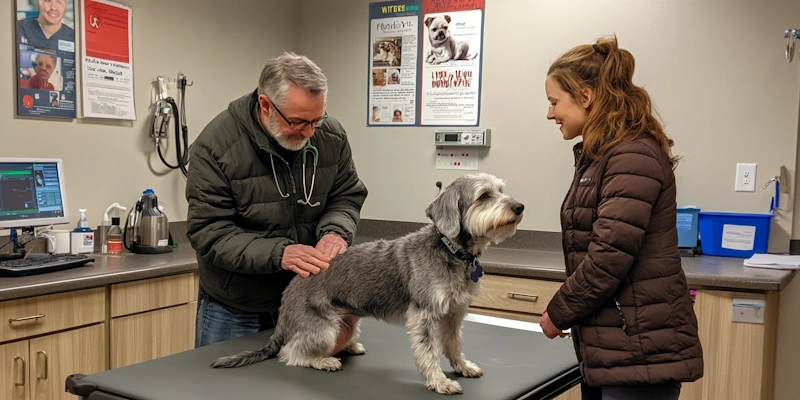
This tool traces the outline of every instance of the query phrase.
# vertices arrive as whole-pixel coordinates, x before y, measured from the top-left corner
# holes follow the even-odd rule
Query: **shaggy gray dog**
[[[455,371],[465,377],[478,377],[484,374],[477,365],[467,360],[462,352],[461,325],[469,306],[480,291],[479,277],[483,274],[478,259],[492,242],[499,243],[515,234],[523,215],[524,206],[503,192],[504,181],[485,173],[463,175],[445,188],[424,211],[433,223],[394,240],[378,240],[356,245],[332,259],[328,269],[308,278],[295,277],[284,291],[276,328],[265,347],[221,358],[212,363],[211,367],[238,367],[262,361],[275,356],[288,365],[334,371],[342,369],[341,359],[334,357],[338,341],[345,352],[352,354],[365,354],[364,346],[357,342],[360,318],[369,317],[408,328],[416,366],[425,379],[428,388],[442,394],[455,394],[464,392],[459,383],[444,376],[439,357],[439,342],[443,347],[443,352]],[[349,327],[356,332],[349,340],[339,335]]]

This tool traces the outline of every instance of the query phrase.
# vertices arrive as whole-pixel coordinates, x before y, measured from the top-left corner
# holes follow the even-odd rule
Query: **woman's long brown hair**
[[[634,58],[630,52],[618,47],[616,36],[609,38],[601,38],[593,45],[579,45],[566,52],[551,65],[548,73],[575,101],[579,101],[585,88],[591,88],[596,94],[582,133],[584,154],[596,160],[604,157],[608,150],[626,138],[634,138],[645,132],[649,133],[656,139],[674,167],[680,157],[673,156],[671,150],[675,142],[666,135],[657,112],[653,109],[650,97],[646,90],[634,84],[632,80],[635,64]]]

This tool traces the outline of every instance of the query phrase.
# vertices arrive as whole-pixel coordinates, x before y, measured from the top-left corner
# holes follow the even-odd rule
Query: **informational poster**
[[[480,118],[480,97],[484,16],[484,0],[400,0],[373,3],[369,4],[369,67],[371,75],[369,86],[368,126],[478,126]]]
[[[416,117],[418,77],[418,55],[419,7],[405,4],[401,0],[387,3],[370,4],[370,36],[371,74],[369,103],[370,113],[368,125],[415,125],[417,121]]]
[[[82,58],[82,113],[84,117],[130,120],[136,120],[134,97],[132,37],[132,11],[130,7],[106,0],[80,0],[82,4]]]
[[[480,87],[483,34],[483,0],[452,0],[448,1],[436,0],[425,0],[423,9],[422,60],[421,74],[420,125],[474,126],[478,125],[480,112]]]
[[[74,0],[16,0],[16,30],[14,50],[16,54],[17,114],[23,116],[63,118],[76,118],[76,98],[75,11]]]

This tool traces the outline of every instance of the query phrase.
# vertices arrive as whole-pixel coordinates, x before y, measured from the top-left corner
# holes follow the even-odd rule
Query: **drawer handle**
[[[523,299],[528,299],[533,302],[537,301],[539,296],[537,295],[528,294],[515,292],[508,292],[508,297],[514,299],[518,298]]]
[[[15,322],[20,322],[28,320],[43,318],[45,317],[45,314],[37,314],[39,315],[27,316],[28,317],[13,318],[8,320],[11,325]]]
[[[25,371],[25,360],[23,357],[15,356],[14,361],[20,360],[22,364],[21,373],[22,374],[20,374],[22,378],[21,383],[15,382],[15,386],[25,386],[26,382],[25,377],[26,376]]]
[[[46,380],[48,376],[48,360],[47,353],[44,351],[41,350],[37,351],[37,358],[39,354],[43,354],[44,356],[44,364],[43,362],[44,369],[44,373],[42,377],[37,376],[37,380]]]

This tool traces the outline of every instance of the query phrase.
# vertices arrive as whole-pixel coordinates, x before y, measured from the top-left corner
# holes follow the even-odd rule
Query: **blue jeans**
[[[196,322],[195,349],[204,346],[251,334],[274,327],[278,316],[268,313],[253,313],[241,311],[222,304],[215,300],[200,287],[198,294],[198,301]]]

